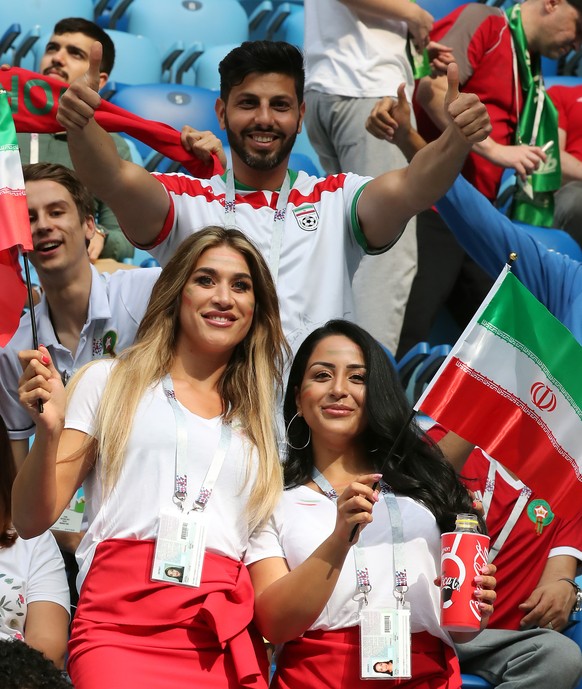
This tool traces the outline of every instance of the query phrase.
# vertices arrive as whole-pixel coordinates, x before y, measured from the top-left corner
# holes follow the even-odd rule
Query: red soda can
[[[481,574],[481,567],[488,563],[489,537],[478,532],[478,521],[476,516],[471,514],[457,515],[456,531],[442,534],[441,539],[441,626],[449,631],[474,631],[480,629],[481,615],[479,602],[473,595],[478,588],[474,581],[474,577]]]

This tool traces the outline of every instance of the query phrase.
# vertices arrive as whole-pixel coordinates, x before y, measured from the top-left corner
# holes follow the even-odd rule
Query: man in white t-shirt
[[[35,308],[39,343],[47,347],[62,377],[66,380],[79,368],[93,359],[117,354],[125,347],[133,343],[137,329],[146,308],[151,290],[160,272],[157,268],[118,271],[111,275],[98,273],[89,261],[87,245],[95,231],[92,197],[72,171],[61,165],[49,163],[24,165],[24,176],[34,249],[29,255],[39,277],[43,293],[40,303]],[[34,422],[18,401],[18,381],[22,371],[18,358],[18,351],[33,349],[31,317],[28,312],[22,318],[18,330],[6,347],[0,350],[0,414],[6,423],[17,466],[21,463],[28,451],[29,438],[35,433]]]
[[[350,283],[363,254],[386,251],[396,241],[410,218],[439,199],[453,181],[474,141],[483,139],[489,129],[488,115],[476,97],[457,94],[455,67],[450,67],[450,90],[447,107],[450,127],[408,167],[371,179],[347,173],[321,179],[288,172],[288,161],[296,135],[301,129],[305,107],[303,100],[304,69],[301,52],[289,44],[258,41],[245,43],[228,54],[220,64],[221,92],[215,107],[220,126],[227,131],[233,162],[232,171],[205,181],[182,175],[151,175],[142,168],[120,159],[110,138],[93,117],[101,99],[96,92],[100,51],[97,43],[91,51],[90,67],[84,78],[75,81],[61,99],[57,119],[67,131],[72,160],[81,179],[114,210],[126,235],[136,244],[151,250],[163,266],[185,237],[207,224],[236,225],[255,242],[270,263],[279,293],[284,330],[294,348],[317,326],[334,317],[356,320]],[[385,284],[377,284],[378,294],[385,290]]]
[[[407,54],[407,35],[422,50],[428,43],[434,17],[411,0],[386,0],[380,4],[375,0],[305,0],[305,31],[304,50],[306,62],[305,100],[307,104],[305,122],[309,137],[327,174],[349,172],[372,177],[405,166],[407,162],[398,149],[376,139],[365,131],[365,123],[371,109],[384,97],[396,98],[399,85],[405,83],[407,98],[411,100],[414,87],[413,70]],[[416,219],[412,218],[395,248],[380,258],[364,257],[354,279],[354,294],[359,322],[392,351],[396,351],[408,296],[417,266]],[[383,294],[378,294],[376,285],[381,281],[386,288]]]

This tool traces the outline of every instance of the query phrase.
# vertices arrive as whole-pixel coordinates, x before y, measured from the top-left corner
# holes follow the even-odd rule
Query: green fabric
[[[121,262],[125,258],[132,258],[134,253],[134,247],[124,235],[112,210],[102,202],[95,198],[95,221],[108,232],[107,238],[100,258],[111,258]],[[63,165],[71,170],[73,166],[65,135],[61,134],[39,134],[39,162],[47,162]],[[18,133],[17,137],[22,164],[28,164],[30,160],[30,134]],[[129,148],[123,137],[117,134],[112,134],[119,154],[122,159],[131,161],[131,156]]]
[[[537,145],[541,146],[550,141],[554,141],[554,146],[546,153],[548,161],[528,178],[533,190],[533,200],[521,189],[515,194],[510,213],[511,218],[518,221],[539,226],[551,227],[553,223],[554,207],[554,192],[560,188],[561,180],[558,139],[558,113],[545,90],[541,73],[541,58],[538,54],[530,55],[522,23],[520,5],[516,4],[507,10],[508,19],[517,59],[519,77],[524,97],[524,101],[518,128],[515,134],[515,144]],[[542,94],[544,102],[537,132],[534,131],[538,92]]]

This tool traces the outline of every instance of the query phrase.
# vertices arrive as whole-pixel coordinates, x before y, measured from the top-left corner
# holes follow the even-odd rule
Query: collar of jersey
[[[262,191],[264,190],[259,190],[247,185],[240,183],[235,177],[235,189],[242,191]],[[297,172],[288,168],[288,172],[290,177],[290,187],[293,187],[298,176],[298,172]],[[221,175],[221,179],[226,183],[226,171]],[[280,186],[279,188],[274,191],[280,191]]]

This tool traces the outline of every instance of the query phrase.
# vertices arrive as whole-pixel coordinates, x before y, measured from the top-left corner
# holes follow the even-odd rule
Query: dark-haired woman
[[[67,642],[69,618],[69,593],[63,560],[54,538],[49,531],[27,541],[19,538],[12,525],[10,495],[16,471],[9,439],[4,420],[0,416],[0,639],[23,640],[30,646],[40,651],[59,668],[63,668]]]
[[[372,681],[361,679],[359,628],[362,617],[370,620],[369,612],[399,608],[397,600],[402,594],[410,609],[412,678],[398,681],[398,686],[432,689],[457,689],[462,683],[450,635],[439,626],[439,590],[434,581],[439,573],[441,531],[453,530],[456,513],[472,512],[471,499],[437,449],[411,423],[382,476],[380,472],[398,433],[408,421],[410,410],[395,374],[384,353],[369,334],[347,321],[332,321],[312,333],[299,349],[291,370],[284,407],[288,446],[285,474],[286,492],[267,526],[254,536],[246,556],[256,594],[255,619],[262,634],[275,644],[285,643],[277,664],[274,686],[278,689],[352,689],[374,686],[383,676],[372,671]],[[489,565],[476,578],[482,590],[477,594],[484,624],[491,613],[495,592],[494,566]],[[359,528],[357,545],[350,544],[349,535],[356,524]],[[372,491],[373,482],[380,479],[380,490]],[[382,658],[372,658],[369,667]]]

